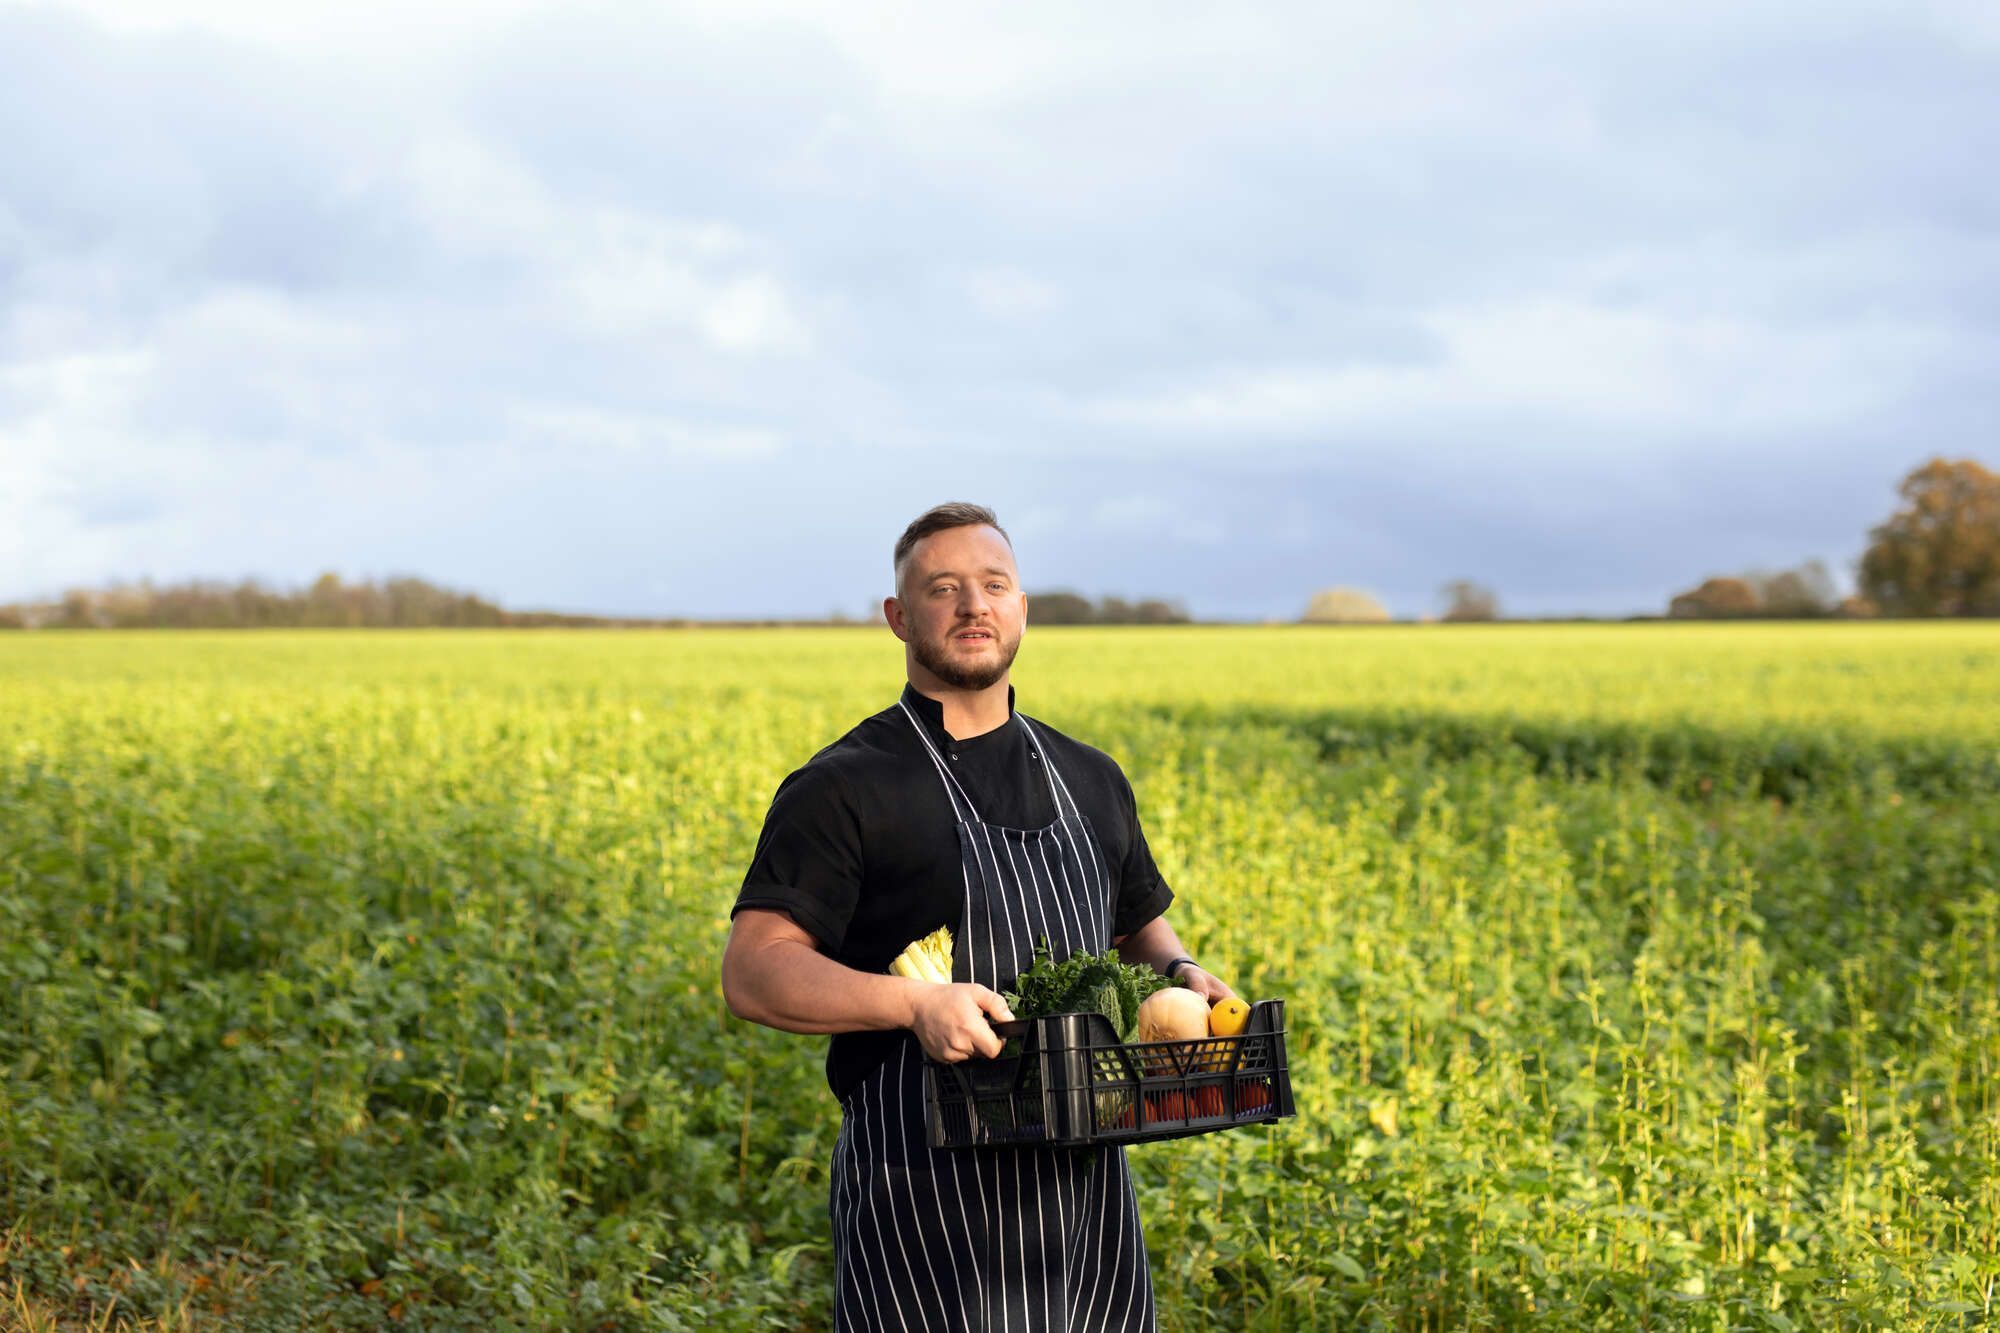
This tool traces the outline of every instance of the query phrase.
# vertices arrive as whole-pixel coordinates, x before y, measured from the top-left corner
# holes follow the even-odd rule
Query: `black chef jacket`
[[[731,915],[747,907],[786,911],[834,960],[861,971],[880,974],[906,945],[942,925],[959,934],[965,891],[954,812],[938,772],[902,709],[892,706],[863,721],[780,782]],[[1113,937],[1125,937],[1162,913],[1174,897],[1155,865],[1138,820],[1133,790],[1114,759],[1100,750],[1070,738],[1037,719],[1035,724],[1080,812],[1087,818],[1112,882]],[[901,698],[922,722],[985,823],[1036,830],[1056,821],[1048,782],[1014,713],[1014,688],[1009,685],[1007,722],[979,736],[955,740],[944,729],[942,704],[906,685]],[[836,1097],[842,1097],[902,1039],[899,1031],[835,1033],[829,1045],[826,1074]]]

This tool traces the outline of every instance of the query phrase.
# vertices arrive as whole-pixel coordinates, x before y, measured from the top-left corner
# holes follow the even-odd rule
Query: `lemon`
[[[1243,1033],[1251,1007],[1244,1001],[1237,998],[1226,998],[1215,1003],[1209,1011],[1208,1022],[1209,1033],[1213,1036],[1235,1036]]]

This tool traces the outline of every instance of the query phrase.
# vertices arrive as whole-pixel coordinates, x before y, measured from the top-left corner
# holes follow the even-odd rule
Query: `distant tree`
[[[1192,618],[1182,603],[1156,599],[1144,599],[1133,608],[1134,623],[1155,624],[1188,623]]]
[[[138,584],[119,583],[93,595],[93,606],[101,624],[114,628],[142,627],[151,623],[154,596],[151,581],[142,579]]]
[[[1814,559],[1794,569],[1774,572],[1752,570],[1741,578],[1757,596],[1760,615],[1782,618],[1808,618],[1831,614],[1839,597],[1832,579],[1823,562]]]
[[[1742,578],[1711,577],[1694,589],[1677,595],[1670,601],[1668,617],[1702,619],[1749,617],[1759,613],[1763,607],[1754,588]]]
[[[1447,622],[1493,621],[1498,618],[1498,597],[1490,588],[1470,580],[1460,579],[1447,582],[1440,590],[1440,597],[1447,604],[1442,619]]]
[[[507,612],[473,595],[453,592],[414,578],[392,579],[383,584],[343,585],[336,575],[325,574],[307,589],[289,593],[269,588],[253,578],[236,583],[197,580],[157,587],[149,580],[114,583],[102,589],[70,588],[57,603],[0,608],[25,626],[81,627],[246,628],[316,625],[371,626],[470,626],[514,623]],[[557,617],[552,623],[597,623],[590,617]]]
[[[1344,586],[1322,590],[1313,594],[1301,619],[1304,623],[1381,623],[1390,620],[1389,613],[1373,596],[1362,590]]]
[[[336,573],[329,571],[321,574],[306,592],[303,623],[310,626],[327,627],[357,626],[366,622],[359,589],[346,588]]]
[[[1095,610],[1088,599],[1067,590],[1056,590],[1045,592],[1029,592],[1028,623],[1034,625],[1083,624],[1093,622],[1096,618]]]
[[[1096,604],[1071,591],[1029,592],[1029,623],[1046,625],[1067,624],[1146,624],[1187,623],[1191,618],[1182,604],[1159,599],[1145,599],[1134,603],[1117,596],[1105,596]]]
[[[99,628],[101,624],[94,610],[94,600],[89,590],[80,588],[72,588],[63,593],[57,615],[51,623],[64,628]]]
[[[2000,616],[2000,477],[1970,458],[1953,462],[1935,458],[1908,474],[1898,487],[1905,504],[1870,533],[1871,541],[1860,562],[1860,591],[1887,614],[1907,616]]]

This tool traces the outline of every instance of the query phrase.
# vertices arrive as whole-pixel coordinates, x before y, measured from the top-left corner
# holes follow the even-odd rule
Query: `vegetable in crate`
[[[1099,954],[1077,952],[1060,962],[1053,961],[1045,936],[1036,948],[1031,966],[1019,975],[1012,990],[1002,995],[1017,1020],[1057,1014],[1095,1012],[1105,1014],[1120,1042],[1132,1041],[1139,1024],[1140,1009],[1150,996],[1173,985],[1148,967],[1122,964],[1114,950]]]
[[[910,943],[889,966],[890,973],[914,979],[949,984],[952,979],[952,942],[949,928],[941,926],[929,935]]]
[[[1213,1036],[1238,1036],[1245,1030],[1250,1010],[1248,1003],[1238,998],[1231,997],[1216,1001],[1210,1008],[1208,1018],[1208,1033]]]
[[[1209,1037],[1209,1005],[1203,997],[1189,989],[1170,986],[1145,999],[1137,1016],[1137,1035],[1141,1042],[1197,1040]]]
[[[1035,949],[1031,966],[1019,975],[1012,990],[1002,995],[1017,1020],[1058,1014],[1096,1012],[1105,1015],[1120,1043],[1131,1041],[1138,1026],[1140,1009],[1149,996],[1173,984],[1148,967],[1122,964],[1113,950],[1100,954],[1077,952],[1060,962],[1054,961],[1045,936]],[[1130,1113],[1129,1094],[1101,1090],[1095,1099],[1099,1126],[1113,1126]],[[1035,1087],[1035,1070],[1030,1069],[1023,1089]]]

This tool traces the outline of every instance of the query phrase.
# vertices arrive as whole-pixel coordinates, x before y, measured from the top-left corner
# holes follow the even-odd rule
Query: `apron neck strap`
[[[961,822],[981,823],[970,796],[951,774],[921,722],[902,699],[897,699],[897,706],[904,712],[930,757],[938,773],[953,807],[955,817]]]
[[[896,702],[908,718],[931,760],[952,803],[955,816],[962,821],[982,823],[970,795],[952,774],[921,722],[902,699]],[[1026,730],[1032,754],[1039,757],[1050,792],[1052,804],[1058,819],[1080,817],[1080,812],[1066,784],[1057,770],[1046,743],[1025,715],[1017,712],[1013,715]]]
[[[1030,723],[1026,716],[1017,712],[1016,716],[1027,730],[1033,754],[1039,756],[1050,790],[1053,806],[1059,818],[1063,818],[1066,804],[1069,817],[1075,818],[1080,817],[1080,812],[1056,768],[1051,752],[1039,733]]]

